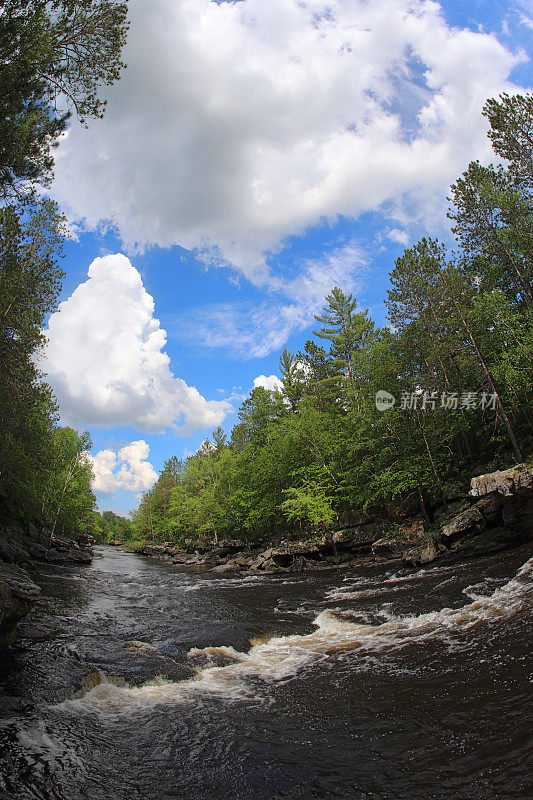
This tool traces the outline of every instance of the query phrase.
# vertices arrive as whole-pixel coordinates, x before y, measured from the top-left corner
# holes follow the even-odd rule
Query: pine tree
[[[511,95],[504,93],[499,96],[499,100],[490,99],[486,102],[483,113],[488,118],[490,125],[488,135],[495,153],[509,163],[510,172],[517,186],[526,191],[531,191],[533,187],[533,95]]]
[[[81,122],[103,115],[106,103],[98,94],[98,86],[111,84],[117,80],[124,65],[120,57],[127,33],[127,3],[111,0],[4,0],[0,21],[0,197],[9,200],[26,196],[36,184],[47,185],[51,180],[53,165],[53,149],[64,130],[73,109]]]
[[[368,310],[356,313],[357,301],[351,294],[347,295],[336,286],[326,298],[327,305],[323,307],[323,314],[315,315],[315,319],[323,325],[320,329],[313,331],[315,335],[330,342],[330,350],[329,355],[334,371],[340,375],[344,375],[351,399],[357,401],[357,392],[364,377],[365,352],[375,338],[374,324],[368,316]]]
[[[509,172],[502,167],[485,167],[475,160],[451,188],[452,206],[447,216],[454,222],[452,229],[472,270],[472,276],[476,278],[482,290],[501,289],[515,302],[533,303],[533,200],[515,185]]]
[[[283,389],[283,395],[288,401],[292,412],[296,411],[303,393],[303,382],[304,376],[301,363],[300,364],[296,355],[292,353],[285,347],[280,355],[279,364],[279,368]]]

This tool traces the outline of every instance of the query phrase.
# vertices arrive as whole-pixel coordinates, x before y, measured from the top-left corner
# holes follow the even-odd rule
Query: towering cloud
[[[140,274],[124,255],[118,254],[95,259],[89,267],[88,280],[77,287],[73,293],[50,318],[47,334],[49,342],[38,365],[47,375],[59,401],[63,420],[74,425],[131,425],[139,430],[156,432],[172,426],[183,432],[219,425],[231,407],[227,401],[207,401],[197,390],[172,374],[168,356],[165,352],[166,334],[154,316],[154,301],[144,288]]]

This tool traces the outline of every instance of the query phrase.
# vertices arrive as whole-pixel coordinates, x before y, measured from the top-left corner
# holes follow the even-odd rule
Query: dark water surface
[[[300,575],[238,578],[192,573],[109,548],[99,548],[91,567],[44,567],[38,578],[44,592],[41,600],[21,627],[21,636],[8,656],[2,672],[0,711],[0,797],[109,800],[319,798],[353,798],[357,800],[503,800],[532,797],[527,758],[528,651],[531,638],[531,549],[523,548],[449,567],[394,571],[386,566]]]

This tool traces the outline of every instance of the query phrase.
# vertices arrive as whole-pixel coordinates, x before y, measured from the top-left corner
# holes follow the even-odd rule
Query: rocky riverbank
[[[281,541],[264,549],[258,547],[251,549],[236,541],[221,541],[209,547],[183,550],[168,544],[147,544],[138,553],[162,559],[181,566],[221,573],[253,574],[326,569],[368,561],[392,561],[417,566],[434,562],[460,560],[498,551],[525,541],[533,536],[533,468],[525,463],[508,469],[485,474],[472,479],[468,494],[453,496],[432,508],[431,517],[410,519],[400,523],[391,519],[378,519],[362,515],[349,526],[320,538],[294,542]]]
[[[0,641],[8,636],[16,622],[27,613],[40,594],[40,589],[30,575],[34,564],[41,562],[56,564],[79,563],[91,563],[93,555],[92,548],[94,540],[91,536],[80,537],[75,541],[54,536],[44,527],[37,524],[19,522],[0,526]]]

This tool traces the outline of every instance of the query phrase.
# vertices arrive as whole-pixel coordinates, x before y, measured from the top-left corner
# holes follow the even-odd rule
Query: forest
[[[301,352],[282,351],[279,362],[281,385],[277,391],[256,387],[239,409],[239,420],[228,437],[219,426],[193,456],[168,459],[155,486],[145,494],[133,517],[134,539],[195,546],[230,538],[249,543],[275,541],[282,537],[317,536],[342,525],[359,512],[383,513],[392,519],[419,512],[430,523],[432,507],[466,487],[472,475],[531,459],[533,426],[533,97],[503,94],[483,107],[496,163],[486,166],[474,160],[451,187],[448,215],[455,244],[453,249],[428,236],[406,250],[393,265],[386,301],[388,324],[379,328],[355,298],[335,287],[327,297],[313,333]]]
[[[0,119],[0,374],[0,522],[36,521],[54,533],[69,537],[92,532],[107,524],[95,510],[96,500],[92,490],[92,469],[87,455],[92,443],[88,434],[58,425],[59,410],[51,389],[34,363],[45,342],[43,328],[48,315],[56,309],[64,275],[61,265],[64,245],[68,235],[66,220],[45,192],[53,177],[54,150],[73,113],[84,124],[103,115],[106,106],[97,89],[118,79],[123,65],[120,57],[127,33],[127,5],[113,0],[54,0],[47,2],[11,0],[2,4],[0,16],[0,94],[3,112]]]

